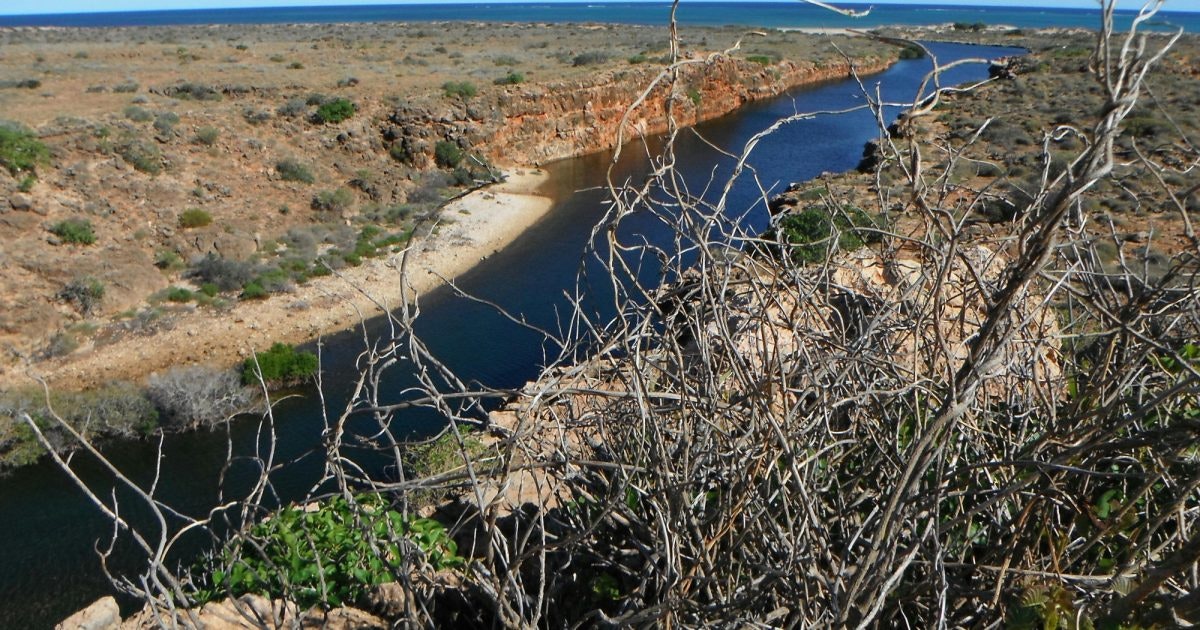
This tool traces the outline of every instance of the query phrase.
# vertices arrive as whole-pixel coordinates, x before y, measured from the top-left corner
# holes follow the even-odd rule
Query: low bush
[[[610,59],[610,54],[603,51],[589,51],[577,55],[572,58],[572,65],[576,67],[602,64],[606,62]]]
[[[296,385],[312,379],[317,373],[319,366],[316,355],[306,351],[298,351],[291,345],[276,342],[268,351],[258,353],[244,362],[242,372],[242,382],[247,385],[257,384],[261,380],[272,387]]]
[[[199,366],[173,368],[162,374],[152,374],[147,385],[147,396],[157,410],[164,428],[177,429],[212,428],[246,409],[253,399],[252,392],[243,386],[236,372]]]
[[[316,119],[320,122],[328,124],[339,123],[352,117],[356,112],[356,106],[350,101],[344,98],[335,98],[319,106],[315,115]]]
[[[105,286],[98,280],[90,276],[73,280],[64,286],[58,293],[59,298],[73,305],[81,314],[86,316],[92,314],[100,305],[105,294]]]
[[[309,184],[314,183],[315,179],[308,167],[296,160],[291,158],[287,158],[276,163],[276,170],[284,181],[295,181]]]
[[[35,171],[37,166],[42,165],[49,161],[49,151],[33,132],[15,124],[0,123],[0,165],[7,169],[13,176],[24,171]]]
[[[50,227],[50,231],[61,239],[64,243],[75,244],[89,245],[93,244],[96,240],[94,229],[89,219],[70,218],[59,222]]]
[[[196,261],[186,276],[195,279],[202,283],[214,284],[220,291],[231,291],[242,287],[253,279],[258,273],[256,266],[251,263],[219,257],[211,253]]]
[[[333,212],[340,213],[350,209],[354,201],[354,196],[352,192],[345,188],[339,188],[333,191],[322,191],[313,197],[311,203],[312,209],[322,212]]]
[[[172,286],[166,290],[165,297],[167,301],[179,303],[186,303],[192,301],[195,297],[192,291],[183,287]]]
[[[277,108],[276,112],[279,116],[292,118],[304,115],[308,110],[308,105],[303,98],[290,98],[284,104]]]
[[[136,105],[129,105],[124,110],[124,115],[126,119],[135,122],[148,122],[154,119],[154,114],[150,111]]]
[[[210,146],[214,145],[219,137],[220,133],[217,128],[209,126],[205,126],[197,129],[193,141],[197,144],[201,144],[206,146]]]
[[[199,208],[190,208],[181,213],[179,220],[179,226],[182,228],[195,228],[207,226],[212,223],[212,217],[210,213]]]
[[[438,165],[443,167],[450,168],[456,167],[461,163],[465,156],[463,150],[454,142],[444,140],[436,143],[435,148],[435,160]]]
[[[173,112],[163,112],[156,115],[153,126],[156,132],[164,135],[173,133],[175,125],[179,123],[180,119],[178,115]]]
[[[501,55],[493,59],[494,64],[497,66],[515,66],[519,64],[519,61],[514,57],[510,55]]]
[[[499,85],[515,85],[523,83],[525,81],[525,77],[523,73],[513,71],[504,77],[498,78],[494,80],[494,84]]]
[[[127,138],[116,149],[118,154],[138,171],[152,175],[158,174],[162,169],[162,156],[161,151],[156,143],[138,138]]]
[[[472,83],[463,81],[461,82],[450,81],[443,84],[443,91],[446,97],[468,99],[475,96],[477,92],[476,87]]]
[[[812,206],[800,212],[785,215],[769,234],[769,238],[778,239],[789,257],[796,263],[813,263],[823,261],[832,253],[838,250],[853,251],[868,243],[880,241],[881,222],[855,206],[842,206],[831,213],[826,207]]]
[[[409,566],[415,552],[434,571],[464,568],[465,560],[458,555],[456,545],[440,523],[431,519],[407,517],[392,509],[378,497],[359,497],[353,505],[343,496],[321,503],[315,510],[297,507],[286,508],[252,527],[246,535],[231,539],[215,557],[197,565],[192,577],[200,586],[198,600],[202,602],[250,593],[265,593],[275,597],[285,597],[303,607],[334,607],[361,602],[372,586],[394,581],[397,573]]]
[[[754,55],[747,55],[746,60],[750,62],[765,66],[771,65],[775,63],[775,61],[772,57],[767,55],[756,54]]]
[[[265,299],[270,293],[258,282],[253,280],[248,282],[242,287],[242,291],[239,296],[242,300],[248,300]]]

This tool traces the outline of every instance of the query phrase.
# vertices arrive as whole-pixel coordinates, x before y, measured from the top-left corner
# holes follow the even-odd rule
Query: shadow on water
[[[0,567],[0,627],[47,627],[110,590],[92,549],[104,543],[112,528],[52,464],[43,461],[0,480]],[[512,244],[457,280],[462,291],[496,303],[536,325],[557,332],[568,303],[563,293],[573,291],[591,230],[604,214],[606,191],[602,189],[611,156],[592,155],[548,165],[549,180],[543,192],[557,201],[552,212]],[[464,380],[498,388],[516,387],[530,379],[559,351],[536,333],[517,326],[487,307],[442,288],[423,297],[416,331],[429,349]],[[224,431],[165,436],[159,496],[184,514],[203,515],[217,503],[218,480],[225,476],[227,497],[234,497],[258,471],[245,463],[224,469],[228,439],[242,456],[269,447],[255,420],[240,420]],[[791,183],[855,167],[864,143],[878,134],[870,112],[860,111],[794,122],[760,145],[751,161],[763,186],[776,194]],[[758,103],[684,133],[675,153],[690,189],[700,191],[711,176],[730,172],[731,160],[715,152],[707,143],[734,149],[784,115],[845,109],[864,102],[856,82],[839,81],[795,91],[768,102]],[[282,502],[304,496],[321,472],[319,457],[302,457],[319,445],[324,412],[311,388],[275,406],[276,461],[298,460],[273,477],[273,490]],[[364,347],[364,331],[360,329],[325,338],[321,343],[326,403],[331,411],[343,407],[356,373],[356,360]],[[110,444],[103,452],[130,477],[144,483],[154,478],[158,442]],[[881,83],[886,99],[910,100],[929,62],[909,60],[865,81],[870,89]],[[734,188],[728,208],[745,215],[744,224],[751,232],[763,229],[768,219],[758,186],[745,175]],[[621,240],[643,238],[659,244],[669,243],[674,230],[661,217],[641,212],[622,224]],[[997,57],[1018,52],[1013,49],[941,45],[932,46],[943,61],[966,57]],[[627,147],[616,179],[646,177],[645,151],[635,142]],[[441,419],[430,413],[406,412],[395,418],[402,430],[424,435],[440,427]],[[82,473],[96,493],[107,498],[113,490],[112,478],[80,456]],[[109,568],[118,573],[138,569],[139,557],[125,545],[115,554]],[[399,365],[388,373],[385,390],[399,393],[416,382],[411,374]],[[950,84],[986,78],[985,66],[964,66],[942,82]],[[385,318],[366,322],[366,338],[376,339],[388,332]],[[590,303],[603,313],[602,289]]]

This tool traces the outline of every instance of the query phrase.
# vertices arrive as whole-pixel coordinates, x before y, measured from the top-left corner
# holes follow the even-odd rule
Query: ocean
[[[234,24],[477,21],[488,22],[666,24],[669,14],[670,3],[593,2],[589,3],[540,3],[419,4],[366,6],[290,7],[88,13],[0,16],[0,27],[34,26],[41,27],[98,27]],[[682,2],[677,15],[681,24],[710,26],[737,25],[773,28],[826,27],[870,28],[885,25],[920,25],[962,22],[1012,26],[1019,28],[1062,27],[1094,28],[1098,25],[1097,10],[1006,7],[954,7],[920,4],[875,6],[867,17],[851,18],[796,1],[788,2]],[[1200,32],[1200,13],[1163,12],[1151,27],[1161,29],[1183,28],[1189,32]],[[1118,12],[1117,28],[1127,29],[1135,13]]]

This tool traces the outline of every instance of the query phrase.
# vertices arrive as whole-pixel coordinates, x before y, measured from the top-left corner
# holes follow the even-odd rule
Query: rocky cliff
[[[669,81],[661,81],[634,111],[629,110],[662,71],[658,66],[604,71],[591,79],[515,86],[487,93],[467,102],[442,102],[433,107],[411,104],[395,109],[382,133],[388,141],[399,143],[407,153],[431,158],[435,142],[449,139],[501,163],[534,164],[607,150],[617,146],[625,119],[624,141],[668,130],[668,112],[680,127],[723,116],[752,101],[774,97],[792,88],[847,77],[852,70],[865,75],[886,69],[893,60],[869,56],[852,64],[840,59],[823,62],[789,61],[766,65],[725,56],[711,61],[696,59],[696,64],[684,67],[673,89]]]

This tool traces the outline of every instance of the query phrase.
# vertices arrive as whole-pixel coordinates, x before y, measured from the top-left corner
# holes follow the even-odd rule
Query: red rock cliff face
[[[660,68],[642,68],[605,71],[590,80],[511,87],[486,93],[465,103],[447,103],[432,107],[408,106],[394,111],[384,139],[400,144],[410,156],[431,155],[434,142],[451,139],[503,164],[533,164],[606,150],[641,136],[662,133],[668,129],[668,106],[678,126],[686,126],[727,114],[749,102],[775,96],[793,87],[848,77],[852,66],[841,60],[823,65],[786,61],[771,66],[725,58],[684,67],[670,99],[665,98],[670,88],[664,80],[627,118],[623,137],[619,134],[626,113],[658,75]],[[891,59],[869,58],[857,61],[854,68],[859,74],[875,73],[889,67]]]

